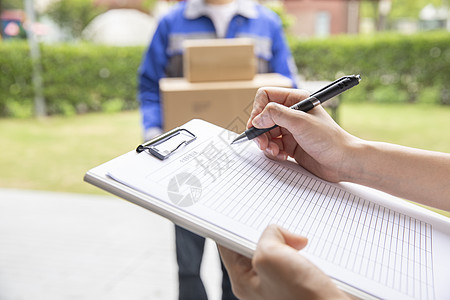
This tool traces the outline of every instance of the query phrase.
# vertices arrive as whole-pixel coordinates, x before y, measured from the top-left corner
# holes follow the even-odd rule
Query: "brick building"
[[[360,0],[275,0],[282,3],[286,9],[287,13],[294,17],[295,21],[291,29],[292,33],[298,36],[312,37],[316,36],[321,37],[325,36],[349,33],[359,33],[359,14]],[[97,4],[106,6],[110,8],[132,8],[142,10],[146,10],[143,6],[143,0],[92,0]],[[158,0],[158,4],[171,3],[183,0]],[[257,0],[259,3],[269,2],[273,2],[274,0]],[[375,2],[380,0],[371,0]]]
[[[287,12],[295,18],[295,22],[291,29],[292,33],[298,36],[302,36],[311,37],[316,36],[321,37],[340,34],[351,33],[359,33],[359,14],[360,0],[281,0]]]

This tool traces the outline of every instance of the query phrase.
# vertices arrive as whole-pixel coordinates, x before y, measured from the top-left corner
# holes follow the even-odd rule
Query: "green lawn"
[[[417,105],[399,104],[345,104],[342,107],[339,117],[340,123],[346,130],[355,135],[365,139],[395,143],[407,146],[450,153],[450,106]]]
[[[32,119],[21,120],[15,119],[0,119],[0,144],[3,148],[0,158],[0,187],[4,187],[86,193],[104,193],[82,181],[84,173],[89,169],[134,148],[140,141],[140,118],[138,112],[125,112],[114,114],[92,114],[70,117],[54,117],[40,120]]]
[[[2,148],[0,159],[0,187],[100,194],[104,192],[82,181],[84,173],[91,168],[135,148],[141,141],[140,116],[137,111],[111,114],[92,114],[70,117],[52,117],[41,120],[33,119],[0,119],[0,144]],[[446,152],[450,152],[450,107],[413,105],[347,104],[340,106],[339,116],[340,124],[348,131],[362,138],[397,143],[402,145]]]

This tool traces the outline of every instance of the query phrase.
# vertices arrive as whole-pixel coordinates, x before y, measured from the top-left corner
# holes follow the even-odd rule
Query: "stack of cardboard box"
[[[290,79],[276,73],[256,74],[256,60],[252,41],[248,39],[216,39],[212,40],[192,40],[184,42],[185,50],[183,58],[184,78],[163,78],[160,82],[160,87],[162,98],[164,118],[164,130],[168,130],[181,125],[194,118],[199,118],[236,132],[241,132],[245,130],[245,126],[252,108],[254,97],[258,88],[266,86],[291,87],[292,83]]]

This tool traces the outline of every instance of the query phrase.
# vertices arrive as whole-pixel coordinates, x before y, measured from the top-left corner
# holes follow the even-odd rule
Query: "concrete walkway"
[[[112,196],[98,196],[5,189],[0,189],[0,299],[4,300],[103,299],[177,299],[177,284],[174,242],[174,229],[172,223],[144,209]],[[213,242],[208,240],[202,268],[202,274],[210,299],[220,299],[221,293],[220,285],[221,275],[217,251]]]

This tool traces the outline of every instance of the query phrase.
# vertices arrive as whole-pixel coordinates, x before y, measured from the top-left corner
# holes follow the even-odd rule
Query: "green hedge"
[[[60,45],[42,45],[41,49],[44,89],[44,94],[49,114],[63,114],[67,115],[92,111],[105,111],[137,108],[138,104],[136,100],[137,78],[137,70],[144,51],[144,47],[111,47],[86,44],[62,44]],[[6,43],[0,43],[0,116],[12,116],[28,115],[32,113],[33,101],[33,93],[31,76],[32,72],[31,62],[28,45],[24,42]]]
[[[408,36],[396,34],[389,34],[371,37],[355,36],[343,36],[324,39],[301,40],[290,37],[289,42],[300,73],[306,80],[332,80],[345,74],[362,74],[363,80],[358,88],[353,89],[342,96],[343,101],[406,102],[421,102],[450,104],[450,36],[448,32],[432,32]],[[137,72],[145,47],[111,47],[88,44],[41,45],[44,91],[49,114],[72,114],[93,111],[113,111],[137,108],[136,94],[137,84]],[[0,46],[0,116],[30,116],[33,111],[33,92],[31,78],[32,71],[28,45],[24,42],[2,42]]]
[[[359,87],[343,94],[342,99],[349,101],[400,102],[422,102],[446,104],[450,104],[450,34],[446,32],[429,32],[413,35],[386,34],[368,37],[360,36],[343,36],[303,41],[290,39],[290,43],[293,54],[300,73],[308,80],[332,80],[345,74],[360,74],[364,77]]]

